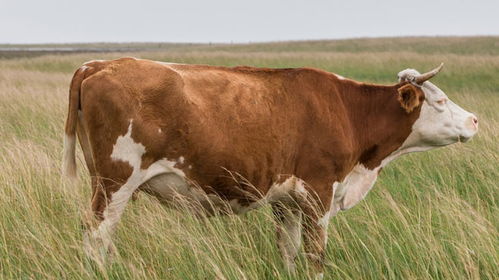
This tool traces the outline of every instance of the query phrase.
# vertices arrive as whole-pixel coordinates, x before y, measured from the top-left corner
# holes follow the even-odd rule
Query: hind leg
[[[96,184],[92,200],[92,210],[98,221],[98,225],[87,232],[84,238],[84,245],[85,253],[98,263],[104,263],[108,255],[114,253],[114,249],[112,241],[112,237],[127,204],[134,192],[141,185],[141,177],[132,175],[124,184],[120,185],[110,180],[95,179]]]
[[[159,160],[151,164],[147,169],[141,170],[135,169],[124,183],[119,183],[125,181],[117,179],[113,180],[100,178],[96,181],[100,182],[95,188],[92,203],[92,209],[95,215],[100,222],[94,229],[89,231],[85,237],[85,252],[99,263],[104,262],[108,253],[113,249],[112,237],[128,202],[132,197],[134,192],[144,183],[155,176],[166,173],[171,173],[176,170],[170,166],[170,163],[164,160]]]

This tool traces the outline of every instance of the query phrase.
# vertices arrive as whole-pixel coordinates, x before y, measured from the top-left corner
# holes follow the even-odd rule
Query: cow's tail
[[[81,84],[84,79],[84,74],[85,66],[78,69],[75,73],[70,84],[69,99],[68,113],[66,122],[65,127],[64,144],[63,153],[63,163],[62,170],[65,175],[72,178],[76,178],[76,160],[75,156],[76,140],[76,129],[78,118],[78,112],[80,105],[80,92]]]

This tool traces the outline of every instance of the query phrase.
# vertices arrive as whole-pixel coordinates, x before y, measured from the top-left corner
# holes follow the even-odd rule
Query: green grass
[[[327,255],[326,279],[497,279],[499,272],[499,215],[497,199],[499,195],[499,129],[499,37],[479,37],[475,38],[397,38],[234,45],[183,45],[168,47],[143,44],[144,52],[52,55],[0,59],[0,279],[306,279],[307,264],[302,257],[299,261],[298,275],[294,277],[285,273],[274,239],[274,227],[268,207],[241,216],[217,217],[207,220],[198,220],[184,212],[167,209],[144,194],[129,205],[115,237],[119,255],[110,266],[99,267],[85,258],[82,249],[80,220],[90,213],[90,183],[79,152],[79,181],[70,182],[61,177],[59,170],[61,157],[63,128],[67,107],[67,94],[72,72],[86,60],[105,59],[129,55],[157,60],[234,66],[242,64],[271,67],[317,67],[359,80],[381,83],[394,83],[400,70],[410,67],[425,71],[445,61],[445,69],[433,81],[457,103],[478,115],[481,121],[479,134],[469,143],[459,144],[429,152],[405,156],[385,168],[376,185],[365,200],[351,210],[341,213],[331,221]]]

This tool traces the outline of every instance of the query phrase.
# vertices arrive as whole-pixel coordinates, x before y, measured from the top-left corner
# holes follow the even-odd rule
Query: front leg
[[[302,223],[301,225],[302,215],[301,211],[297,206],[290,203],[285,204],[281,202],[279,202],[272,205],[272,209],[275,221],[276,221],[276,231],[277,243],[287,270],[291,273],[294,273],[296,268],[295,260],[301,244],[301,233]]]
[[[303,213],[302,226],[303,224],[303,238],[305,254],[310,265],[315,279],[322,279],[324,274],[325,255],[327,242],[327,230],[329,222],[330,212],[329,210],[332,197],[332,190],[330,187],[330,191],[322,192],[320,195],[314,192],[313,194],[309,194],[306,200],[299,203]]]

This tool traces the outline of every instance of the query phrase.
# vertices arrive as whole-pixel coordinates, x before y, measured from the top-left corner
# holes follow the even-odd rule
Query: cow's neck
[[[342,92],[342,97],[348,111],[353,130],[354,140],[354,147],[356,147],[356,153],[355,157],[359,163],[371,170],[380,166],[383,160],[387,158],[397,150],[407,138],[412,130],[412,126],[419,115],[419,109],[415,110],[409,114],[403,110],[397,98],[398,94],[397,89],[401,85],[386,86],[363,84],[356,84],[348,91]]]

